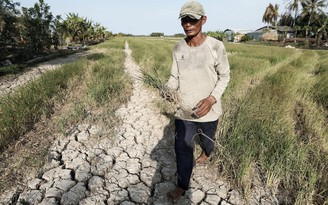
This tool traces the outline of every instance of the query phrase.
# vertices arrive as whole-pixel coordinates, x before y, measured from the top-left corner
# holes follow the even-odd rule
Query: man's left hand
[[[202,100],[196,105],[195,110],[196,108],[195,113],[195,115],[198,117],[202,117],[206,115],[211,109],[214,104],[216,103],[216,99],[212,96],[210,96]]]

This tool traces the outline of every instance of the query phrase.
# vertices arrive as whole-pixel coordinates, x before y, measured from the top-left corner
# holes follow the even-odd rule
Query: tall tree
[[[274,7],[271,3],[266,7],[266,8],[262,18],[262,22],[264,22],[270,24],[274,26],[277,26],[277,22],[279,15],[279,11],[278,13],[279,7],[278,3],[277,5],[276,3]]]
[[[294,20],[292,25],[290,26],[294,27],[296,23],[296,21],[298,14],[299,9],[299,5],[302,0],[291,0],[287,7],[288,7],[288,8],[290,11],[294,11]]]
[[[319,17],[321,14],[325,14],[324,13],[323,9],[327,6],[326,0],[303,0],[301,4],[302,5],[302,9],[301,16],[303,19],[307,19],[307,26],[305,27],[306,33],[306,37],[309,37],[309,31],[311,28],[311,24],[315,22]]]
[[[95,34],[95,26],[93,26],[93,21],[88,19],[85,19],[85,23],[83,24],[85,24],[83,34],[83,44],[86,44],[86,42],[89,42],[91,38],[94,38]],[[95,25],[97,25],[96,23]]]
[[[6,48],[8,44],[10,44],[14,45],[15,42],[14,38],[19,36],[17,36],[19,32],[17,30],[16,24],[18,20],[17,16],[20,12],[15,7],[20,5],[19,3],[15,3],[11,0],[1,0],[0,3],[0,46],[4,48]]]
[[[279,16],[279,5],[277,4],[275,4],[273,8],[273,20],[275,28],[277,25],[278,20]]]
[[[316,42],[318,46],[320,46],[322,42],[323,37],[324,38],[326,42],[328,39],[327,40],[328,24],[328,16],[325,14],[323,13],[319,15],[318,18],[315,23],[314,29]]]
[[[289,11],[286,12],[280,16],[280,19],[278,23],[279,26],[290,26],[292,25],[294,20]]]
[[[78,41],[82,38],[83,39],[82,34],[83,36],[83,33],[86,29],[87,24],[85,18],[80,17],[78,14],[73,13],[69,13],[66,17],[66,20],[63,21],[63,27],[65,31],[66,36],[68,41],[74,41],[72,42]]]
[[[51,24],[52,34],[52,42],[54,46],[55,49],[58,49],[58,45],[59,47],[62,43],[61,42],[61,29],[59,25],[60,25],[61,16],[59,15],[58,14],[54,20],[53,19],[53,24]]]
[[[86,18],[80,17],[76,14],[72,13],[67,14],[67,19],[62,22],[59,26],[65,38],[67,38],[71,43],[71,41],[78,42],[85,44],[86,44],[92,40],[99,42],[99,41],[103,41],[106,36],[106,28],[102,26],[98,23],[93,23],[93,21]]]
[[[54,21],[54,17],[50,11],[50,7],[43,0],[39,0],[39,3],[34,3],[34,7],[28,8],[22,7],[23,15],[23,20],[25,28],[25,37],[27,41],[28,46],[32,51],[36,53],[40,53],[47,49],[49,49],[52,44],[52,33]]]
[[[104,40],[106,37],[106,28],[102,26],[99,24],[95,24],[95,37],[97,41],[104,41]]]

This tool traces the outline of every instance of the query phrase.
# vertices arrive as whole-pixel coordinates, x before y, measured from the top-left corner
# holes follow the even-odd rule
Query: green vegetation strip
[[[23,87],[17,90],[14,94],[3,97],[0,102],[0,128],[1,132],[0,139],[0,147],[4,149],[8,142],[16,139],[21,135],[32,129],[33,125],[39,120],[42,115],[49,115],[51,112],[52,103],[51,99],[57,94],[66,89],[69,79],[76,75],[81,75],[84,71],[86,63],[85,61],[80,61],[66,65],[54,71],[49,72],[38,79]]]
[[[79,97],[79,101],[83,101],[83,106],[88,107],[95,105],[99,107],[103,106],[106,107],[106,112],[110,114],[121,104],[127,101],[130,92],[131,84],[124,71],[124,54],[123,50],[124,46],[124,39],[113,39],[95,47],[103,52],[93,54],[86,58],[84,58],[73,63],[67,64],[53,71],[49,71],[38,79],[16,90],[13,94],[2,97],[0,101],[0,146],[1,150],[33,128],[34,124],[38,122],[43,117],[48,117],[52,114],[54,105],[56,99],[62,102],[66,96],[67,92],[79,92],[74,90],[70,82],[74,82],[80,86],[85,86],[85,92],[81,92]]]
[[[160,38],[129,38],[129,45],[132,50],[132,56],[136,61],[142,68],[142,71],[145,77],[144,80],[148,81],[148,83],[155,87],[166,82],[166,81],[170,75],[170,68],[172,61],[171,52],[174,45],[177,39],[175,38],[170,38],[170,40],[164,40]]]
[[[327,111],[328,109],[328,53],[326,52],[321,51],[317,53],[319,53],[320,57],[319,63],[317,64],[315,72],[316,78],[317,79],[315,84],[313,88],[313,96],[317,102],[318,102],[324,106]]]
[[[327,70],[328,64],[326,52],[289,49],[256,45],[226,44],[231,66],[231,81],[227,90],[223,97],[223,102],[225,113],[220,119],[220,125],[218,131],[220,138],[217,143],[217,148],[212,156],[213,162],[218,168],[219,174],[226,176],[238,185],[247,194],[252,186],[264,184],[273,190],[282,204],[323,204],[328,203],[328,167],[327,162],[328,158],[327,99]],[[173,40],[131,38],[129,41],[136,61],[141,64],[148,79],[159,82],[166,82],[170,74],[171,58],[171,51],[174,44]]]
[[[121,104],[125,102],[130,94],[131,83],[129,79],[126,75],[124,71],[124,61],[125,55],[123,51],[124,47],[124,39],[119,38],[111,41],[96,47],[103,48],[109,48],[109,50],[102,56],[98,59],[96,58],[97,62],[88,70],[88,75],[87,88],[88,96],[100,105],[103,106],[110,102],[110,106],[112,111],[113,111]]]

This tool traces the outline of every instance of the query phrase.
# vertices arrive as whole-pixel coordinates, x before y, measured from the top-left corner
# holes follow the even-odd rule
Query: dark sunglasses
[[[182,24],[190,23],[191,24],[197,24],[203,17],[203,16],[198,20],[190,17],[188,16],[187,16],[181,19],[181,21]]]

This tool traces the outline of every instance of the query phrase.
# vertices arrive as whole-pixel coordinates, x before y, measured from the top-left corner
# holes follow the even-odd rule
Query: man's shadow
[[[180,197],[179,200],[173,202],[166,196],[169,191],[173,190],[176,186],[176,160],[174,148],[175,127],[174,122],[174,118],[170,115],[166,116],[171,120],[165,127],[163,131],[163,135],[157,144],[151,152],[150,158],[156,162],[156,171],[154,174],[151,185],[151,194],[148,201],[148,204],[160,205],[171,204],[187,205],[191,205],[191,197],[190,192],[186,192],[185,196]]]

